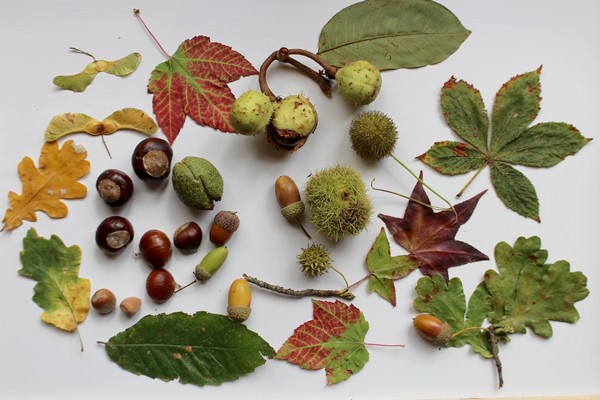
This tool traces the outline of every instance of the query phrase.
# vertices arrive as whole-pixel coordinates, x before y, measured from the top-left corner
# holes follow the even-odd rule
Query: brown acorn
[[[304,202],[301,199],[299,190],[295,182],[288,176],[283,175],[283,176],[278,177],[275,183],[275,192],[277,200],[279,204],[282,215],[288,220],[298,223],[301,228],[309,239],[312,239],[302,225],[301,220],[304,214],[305,208]]]
[[[428,341],[438,346],[444,346],[452,336],[452,328],[445,322],[431,314],[418,314],[413,320],[413,324],[421,336]]]
[[[209,232],[209,238],[211,242],[217,246],[223,246],[230,239],[233,234],[239,227],[239,218],[235,212],[229,211],[221,211],[216,214],[212,225]]]

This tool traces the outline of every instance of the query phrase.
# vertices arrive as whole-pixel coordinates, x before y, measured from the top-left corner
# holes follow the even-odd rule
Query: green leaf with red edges
[[[276,353],[276,359],[285,360],[302,368],[310,370],[325,369],[328,384],[334,384],[345,380],[362,369],[369,359],[369,354],[366,349],[364,339],[369,326],[361,311],[352,305],[348,305],[340,301],[332,302],[313,300],[313,319],[299,326]]]
[[[148,91],[153,94],[153,108],[158,124],[172,145],[184,124],[186,116],[190,116],[198,125],[208,126],[223,132],[235,132],[229,121],[229,112],[235,98],[227,84],[245,76],[257,74],[257,70],[246,60],[244,56],[230,47],[216,42],[211,42],[209,38],[204,36],[197,36],[181,43],[176,52],[166,61],[156,66],[149,80]]]
[[[384,228],[381,228],[380,232],[367,256],[366,262],[368,271],[370,272],[369,287],[369,292],[376,292],[382,297],[396,307],[396,293],[393,280],[404,278],[419,266],[410,256],[405,255],[395,256],[392,257],[390,253],[390,246]]]

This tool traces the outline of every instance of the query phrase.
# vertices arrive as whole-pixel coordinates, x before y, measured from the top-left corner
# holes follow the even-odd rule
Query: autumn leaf
[[[368,361],[370,355],[366,349],[364,339],[369,326],[362,313],[354,305],[347,305],[340,301],[328,302],[313,299],[313,319],[299,326],[276,353],[276,359],[285,360],[302,368],[310,370],[325,369],[328,384],[334,384],[345,380],[361,370]]]
[[[54,77],[53,82],[58,87],[75,92],[83,92],[92,82],[98,73],[102,72],[117,76],[126,76],[131,74],[136,70],[140,63],[142,58],[141,54],[137,53],[132,53],[122,58],[114,61],[99,60],[95,60],[87,65],[84,70],[76,74],[70,75],[62,75]],[[71,49],[79,53],[89,54],[76,49]]]
[[[109,135],[119,130],[124,129],[137,131],[149,135],[154,134],[158,128],[153,119],[143,111],[135,108],[124,108],[113,113],[101,121],[82,113],[65,113],[53,117],[46,129],[45,136],[45,141],[54,141],[69,134],[82,132],[87,133],[93,136],[104,135]]]
[[[159,125],[171,144],[175,141],[188,114],[197,124],[211,127],[223,132],[235,132],[229,121],[229,112],[235,98],[227,84],[242,77],[259,73],[242,55],[228,46],[214,42],[204,36],[197,36],[193,38],[185,40],[168,60],[156,66],[149,80],[148,91],[153,94],[153,109]]]
[[[37,219],[35,211],[42,211],[52,218],[64,218],[68,213],[68,208],[60,199],[75,199],[85,197],[87,190],[85,186],[77,181],[89,172],[90,164],[86,159],[87,151],[81,146],[74,145],[73,141],[66,141],[60,149],[57,142],[45,143],[42,148],[38,168],[36,168],[32,159],[26,156],[17,166],[22,183],[22,195],[14,192],[9,192],[10,208],[6,211],[3,221],[3,229],[11,230],[21,226],[24,220],[35,222]]]
[[[181,384],[208,385],[215,385],[234,380],[253,371],[275,355],[275,351],[259,335],[247,329],[245,325],[229,320],[226,316],[213,314],[206,312],[198,312],[192,315],[180,312],[169,314],[149,315],[144,317],[133,326],[111,338],[104,344],[108,357],[124,369],[136,374],[168,381],[178,379]]]
[[[368,254],[366,262],[368,271],[370,272],[369,283],[369,292],[376,292],[382,297],[396,307],[396,293],[394,284],[394,280],[403,278],[414,270],[418,268],[418,264],[409,256],[405,255],[401,255],[392,257],[390,253],[390,246],[383,227],[380,232]]]
[[[81,259],[81,249],[76,244],[67,248],[58,236],[52,235],[49,240],[38,236],[34,229],[30,227],[23,241],[23,249],[20,254],[22,268],[17,272],[22,276],[30,278],[37,282],[34,288],[33,301],[45,310],[40,317],[45,322],[65,331],[72,332],[77,330],[78,325],[86,319],[89,310],[91,285],[89,280],[78,277]]]
[[[477,174],[487,166],[490,166],[492,185],[501,201],[510,209],[525,217],[540,221],[539,212],[539,202],[533,183],[522,173],[511,165],[521,165],[530,167],[547,168],[555,165],[568,156],[576,154],[590,139],[583,137],[577,129],[570,124],[559,122],[547,122],[529,126],[537,116],[540,109],[541,89],[539,78],[542,67],[534,71],[515,76],[503,85],[496,95],[491,118],[491,135],[490,133],[488,116],[479,91],[466,82],[450,78],[444,85],[441,96],[441,105],[444,116],[449,126],[462,141],[449,141],[437,142],[425,153],[417,157],[422,161],[439,172],[448,175],[463,174],[477,169]]]
[[[403,219],[383,214],[378,215],[383,221],[396,242],[408,251],[413,262],[417,264],[423,274],[431,276],[437,273],[443,276],[446,281],[449,277],[448,272],[449,268],[477,261],[488,260],[487,256],[467,243],[455,239],[458,229],[469,220],[479,200],[485,191],[468,200],[454,206],[454,210],[445,210],[435,213],[430,206],[430,200],[422,185],[422,172],[420,178],[412,192]]]

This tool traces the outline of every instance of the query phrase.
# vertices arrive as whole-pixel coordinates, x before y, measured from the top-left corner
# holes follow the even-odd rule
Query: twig
[[[275,292],[284,295],[297,298],[306,297],[338,297],[347,300],[352,300],[356,297],[346,288],[342,290],[330,290],[314,289],[296,290],[271,284],[250,276],[243,274],[243,278],[249,282],[261,288]]]

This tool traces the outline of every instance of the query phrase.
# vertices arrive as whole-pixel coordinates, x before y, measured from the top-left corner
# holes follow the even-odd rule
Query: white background
[[[87,148],[92,171],[81,181],[89,188],[87,198],[68,202],[69,217],[52,221],[40,212],[38,221],[0,234],[2,327],[0,334],[0,398],[8,398],[226,398],[438,398],[445,397],[600,394],[599,287],[600,192],[596,174],[600,167],[600,156],[596,140],[552,169],[520,169],[533,181],[541,202],[541,224],[525,219],[506,209],[491,190],[482,198],[470,221],[459,230],[457,239],[467,241],[492,259],[449,270],[451,277],[461,277],[468,297],[487,269],[494,268],[493,249],[500,240],[513,244],[517,237],[539,235],[552,263],[563,258],[588,276],[589,297],[576,305],[582,319],[575,324],[553,323],[554,336],[547,341],[530,334],[513,336],[510,344],[501,347],[506,387],[498,391],[493,363],[474,354],[468,347],[438,350],[421,340],[412,329],[414,288],[420,272],[396,282],[398,305],[394,308],[362,285],[356,289],[356,304],[370,323],[367,342],[407,344],[403,349],[369,347],[370,359],[362,371],[344,382],[328,388],[323,371],[306,371],[285,362],[272,360],[236,382],[202,388],[132,375],[109,361],[101,344],[130,325],[143,315],[172,311],[225,313],[228,284],[244,272],[287,287],[341,288],[344,282],[333,272],[313,282],[299,272],[295,257],[308,242],[299,229],[281,218],[273,191],[273,183],[280,174],[291,175],[301,187],[310,173],[341,162],[361,170],[366,183],[375,177],[378,186],[409,194],[416,182],[391,159],[376,164],[364,163],[352,152],[346,131],[357,111],[338,97],[326,99],[313,82],[282,67],[269,70],[270,87],[281,96],[304,91],[319,111],[319,128],[303,148],[291,156],[274,150],[260,137],[249,138],[200,127],[188,118],[174,145],[174,162],[190,154],[210,159],[226,180],[224,197],[215,209],[237,210],[242,225],[229,244],[230,256],[222,270],[208,284],[191,287],[164,304],[155,306],[145,295],[144,282],[149,269],[134,257],[136,241],[117,257],[107,257],[94,245],[95,226],[106,216],[118,212],[133,221],[137,240],[147,229],[158,228],[170,234],[182,223],[193,218],[207,231],[215,212],[191,212],[176,199],[169,183],[152,191],[132,174],[130,153],[143,135],[123,130],[105,138],[114,158],[109,158],[99,138],[80,134],[69,137]],[[204,34],[241,52],[257,68],[269,54],[283,46],[316,51],[319,32],[330,17],[353,1],[147,1],[109,0],[98,2],[9,0],[0,5],[0,71],[1,209],[8,208],[8,191],[22,192],[16,165],[27,155],[37,162],[46,126],[53,116],[67,112],[82,112],[100,119],[123,107],[138,107],[153,115],[146,87],[150,71],[165,58],[131,12],[136,6],[166,50],[172,54],[184,39]],[[414,159],[436,141],[455,138],[443,121],[439,104],[440,87],[453,75],[479,88],[489,111],[498,88],[511,77],[542,66],[542,108],[536,122],[563,121],[575,125],[586,137],[595,138],[600,128],[600,23],[600,1],[516,1],[442,0],[472,34],[454,55],[440,64],[419,69],[384,72],[382,89],[377,101],[365,108],[383,111],[394,119],[401,135],[395,154],[416,171],[423,169],[427,182],[451,199],[470,176],[443,177]],[[135,294],[144,300],[140,315],[131,320],[119,312],[102,317],[92,310],[80,329],[86,351],[80,353],[77,335],[62,332],[39,321],[41,310],[31,299],[35,282],[17,275],[22,239],[31,226],[44,238],[56,233],[68,245],[78,244],[84,251],[80,275],[92,280],[92,291],[107,286],[121,298]],[[311,299],[293,300],[254,289],[253,312],[246,324],[277,349],[312,314]],[[70,45],[92,53],[99,59],[114,60],[137,50],[144,56],[138,71],[126,79],[103,74],[82,94],[58,90],[51,82],[55,75],[79,72],[91,59],[68,51]],[[335,264],[353,282],[366,274],[364,258],[383,224],[375,216],[369,228],[357,237],[333,244],[315,236],[315,240],[330,247]],[[115,212],[102,203],[93,187],[97,176],[106,168],[120,168],[133,176],[136,190],[130,204]],[[198,254],[186,257],[176,252],[168,267],[179,283],[187,283],[197,262],[213,245],[205,239]],[[402,216],[407,201],[371,190],[376,212]],[[483,173],[464,195],[465,199],[491,187],[488,173]],[[236,95],[257,87],[257,77],[247,77],[230,85]],[[405,250],[393,244],[392,254],[405,254]]]

